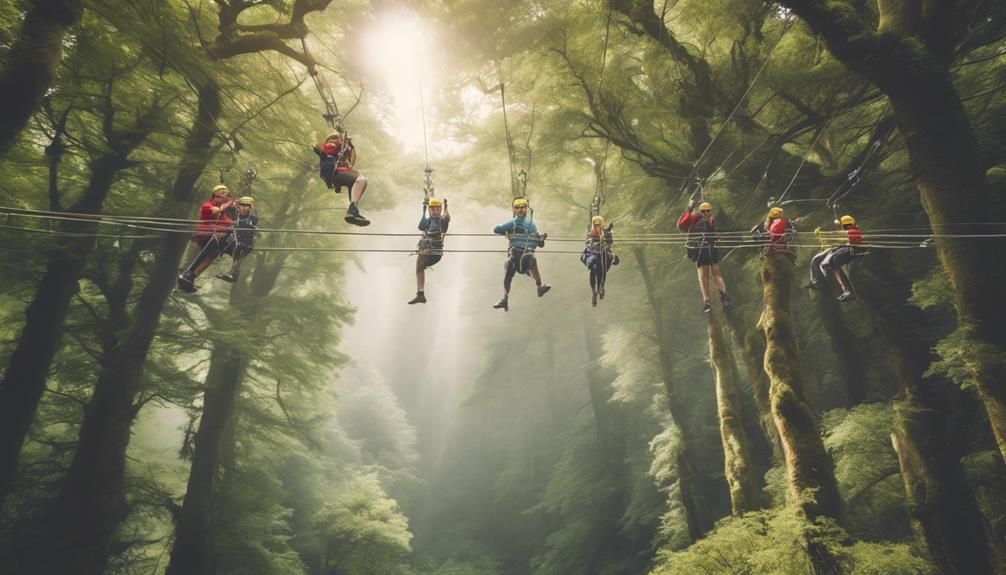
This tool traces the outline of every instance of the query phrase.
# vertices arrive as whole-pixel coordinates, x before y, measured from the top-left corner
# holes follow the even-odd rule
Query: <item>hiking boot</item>
[[[350,204],[349,208],[348,208],[344,219],[348,223],[362,227],[370,225],[370,221],[361,214],[356,204]]]
[[[613,266],[615,266],[619,265],[620,260],[618,256],[616,255],[614,255],[611,262]]]
[[[725,311],[729,311],[732,309],[732,305],[731,301],[729,297],[725,292],[721,292],[720,297],[721,305]]]
[[[508,304],[508,297],[504,296],[504,297],[492,307],[495,309],[502,309],[507,312],[509,307]]]
[[[591,301],[593,307],[597,305],[598,297],[598,292],[594,291],[596,292],[592,292],[592,297]]]
[[[551,286],[547,284],[543,284],[537,287],[538,298],[539,297],[541,297],[551,289]]]
[[[419,291],[413,299],[408,302],[409,305],[421,303],[426,303],[427,301],[425,295],[423,291]]]
[[[177,283],[178,289],[186,293],[195,293],[198,289],[194,283],[194,279],[185,274],[183,274],[178,276]]]
[[[837,301],[842,302],[849,301],[853,299],[854,297],[853,293],[849,291],[844,291],[837,299]]]
[[[705,300],[703,305],[702,312],[703,313],[709,313],[711,310],[711,305],[709,300]]]

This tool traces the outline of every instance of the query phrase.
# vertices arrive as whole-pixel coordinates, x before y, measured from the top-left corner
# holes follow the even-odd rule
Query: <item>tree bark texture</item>
[[[791,503],[799,506],[810,520],[822,515],[839,518],[841,503],[834,474],[833,462],[825,449],[814,418],[806,400],[794,324],[790,309],[790,294],[793,275],[792,264],[783,254],[775,254],[764,257],[761,270],[764,302],[759,325],[765,336],[765,369],[770,381],[770,400],[786,463],[788,482],[788,496]]]
[[[971,223],[993,223],[995,199],[987,182],[977,141],[948,69],[952,51],[952,20],[940,11],[924,11],[921,2],[884,1],[880,29],[861,14],[842,4],[819,0],[782,0],[816,32],[821,35],[836,58],[880,88],[887,95],[908,151],[911,169],[933,230],[940,232],[974,229]],[[969,329],[976,344],[971,371],[1002,455],[1006,458],[1006,360],[1006,330],[1001,329],[1001,318],[1006,316],[1006,298],[1002,298],[1002,286],[1006,280],[1006,266],[994,265],[1004,246],[1002,242],[940,236],[935,239],[940,260],[949,279],[961,328]]]
[[[770,381],[764,366],[764,357],[766,344],[764,334],[757,325],[747,330],[742,341],[742,359],[751,382],[754,401],[759,419],[758,423],[763,435],[770,446],[774,457],[781,461],[783,456],[781,442],[772,412],[770,393]]]
[[[67,29],[79,21],[83,11],[81,0],[35,0],[29,8],[16,41],[6,58],[6,64],[0,74],[0,92],[3,96],[4,110],[0,117],[0,156],[6,152],[27,124],[56,75],[56,70],[61,58],[63,42]]]
[[[889,344],[891,365],[900,387],[894,403],[894,429],[891,440],[897,454],[908,507],[919,546],[947,574],[990,573],[989,545],[980,511],[960,465],[962,451],[958,442],[949,440],[954,431],[949,419],[955,396],[962,393],[954,384],[924,375],[934,356],[930,345],[923,336],[930,329],[925,313],[920,309],[905,303],[911,295],[911,281],[896,270],[888,254],[882,251],[870,255],[861,268],[860,280],[861,296]]]
[[[147,282],[119,342],[103,358],[94,393],[85,410],[76,451],[62,488],[47,518],[46,535],[40,539],[48,542],[48,547],[38,556],[49,572],[82,575],[101,575],[107,563],[110,545],[115,532],[127,513],[123,490],[125,478],[126,456],[131,426],[140,406],[135,404],[136,397],[143,388],[142,377],[144,364],[156,331],[164,304],[173,288],[179,263],[189,239],[175,234],[164,238],[152,264]],[[171,193],[160,212],[176,218],[187,213],[194,197],[195,185],[211,157],[210,144],[216,133],[216,118],[220,109],[220,90],[214,81],[206,81],[199,89],[198,110]]]
[[[811,297],[814,299],[820,320],[829,338],[831,347],[837,358],[840,372],[846,388],[847,407],[851,407],[867,401],[867,371],[864,359],[865,355],[856,337],[849,328],[842,315],[839,302],[835,301],[831,288],[824,284],[819,291],[815,290]]]
[[[718,415],[720,423],[720,432],[724,454],[724,471],[730,493],[732,514],[739,515],[759,507],[759,494],[752,467],[752,461],[749,445],[742,422],[735,364],[722,328],[724,321],[721,311],[717,309],[708,315],[708,330],[711,362],[714,368]]]
[[[20,452],[43,394],[53,359],[60,346],[62,329],[86,261],[96,246],[97,238],[67,236],[59,240],[59,245],[48,254],[45,272],[25,313],[25,322],[0,384],[0,507],[3,502],[17,473]],[[130,166],[129,156],[144,140],[151,131],[156,108],[138,118],[135,125],[119,134],[112,129],[111,104],[109,100],[105,118],[108,150],[90,162],[91,175],[79,199],[69,210],[76,213],[99,213],[119,172]],[[64,222],[63,227],[66,232],[86,235],[95,233],[99,225],[89,222]]]

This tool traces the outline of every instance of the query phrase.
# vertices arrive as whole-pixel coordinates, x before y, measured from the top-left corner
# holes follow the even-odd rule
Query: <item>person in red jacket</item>
[[[731,307],[731,303],[726,291],[725,283],[720,273],[719,264],[720,255],[716,244],[717,240],[711,203],[702,202],[697,212],[693,211],[694,206],[691,202],[686,211],[682,214],[677,223],[678,229],[687,234],[686,245],[688,258],[697,264],[699,285],[703,300],[702,312],[707,313],[711,310],[709,281],[711,275],[714,280],[718,289],[721,303],[724,310],[729,311]]]
[[[234,202],[230,197],[229,189],[223,185],[216,185],[211,192],[211,198],[202,204],[200,212],[200,222],[196,227],[192,242],[194,256],[190,264],[179,276],[177,281],[179,289],[191,294],[197,290],[194,281],[222,252],[224,239],[230,232],[234,224]]]
[[[313,148],[320,161],[320,174],[327,186],[339,193],[343,187],[349,189],[350,203],[345,216],[345,222],[360,226],[368,226],[371,222],[361,214],[358,206],[366,190],[368,181],[366,177],[354,168],[357,158],[357,152],[350,138],[341,132],[335,131],[327,136],[325,140]]]
[[[814,289],[819,289],[829,273],[834,276],[842,290],[842,294],[838,297],[838,301],[847,301],[853,297],[852,285],[841,267],[851,262],[854,256],[863,251],[864,240],[853,216],[849,215],[843,215],[838,222],[845,236],[846,244],[830,247],[815,255],[811,262],[811,281],[806,287]]]
[[[774,207],[769,210],[766,220],[760,223],[751,230],[754,239],[767,244],[764,250],[765,255],[783,254],[795,261],[795,252],[789,247],[789,243],[795,232],[795,228],[792,222],[786,219],[782,208]]]

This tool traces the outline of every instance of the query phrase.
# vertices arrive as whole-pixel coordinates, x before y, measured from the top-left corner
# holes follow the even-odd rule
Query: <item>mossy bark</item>
[[[732,514],[737,515],[759,508],[759,493],[752,468],[752,460],[748,441],[742,422],[735,364],[722,328],[724,319],[721,311],[717,309],[708,315],[708,330],[711,360],[715,374],[717,405],[724,456],[724,470],[730,493]]]
[[[4,99],[4,109],[0,117],[0,154],[5,153],[27,124],[56,75],[56,71],[61,58],[64,38],[68,29],[80,20],[83,10],[81,0],[35,0],[28,9],[17,40],[7,55],[5,64],[0,74],[0,92]]]
[[[741,343],[742,359],[751,382],[754,401],[758,415],[758,423],[766,442],[771,446],[773,457],[782,462],[782,448],[777,428],[772,413],[770,394],[770,381],[764,367],[765,341],[765,335],[757,325],[747,330]]]
[[[764,302],[759,325],[765,337],[766,346],[764,360],[770,383],[769,393],[773,416],[778,430],[787,470],[789,500],[800,507],[810,520],[823,515],[838,518],[842,507],[835,478],[832,459],[825,449],[814,418],[805,398],[803,374],[800,363],[795,328],[790,309],[790,296],[793,273],[792,264],[783,254],[764,257],[761,270]]]
[[[988,184],[979,145],[951,75],[955,39],[954,19],[947,12],[953,4],[885,0],[884,12],[888,15],[879,29],[865,14],[849,10],[845,4],[820,0],[782,0],[782,4],[793,10],[816,33],[821,35],[836,58],[880,88],[888,97],[909,156],[911,170],[933,229],[942,233],[935,241],[939,258],[950,282],[960,327],[967,328],[976,349],[970,371],[984,406],[1001,455],[1006,458],[1006,335],[1000,320],[1006,316],[1006,298],[1002,298],[1002,287],[1006,282],[1006,266],[989,264],[999,260],[1002,243],[954,236],[945,232],[973,229],[975,224],[996,223],[996,212],[988,208],[997,204]]]
[[[954,396],[962,393],[956,386],[938,378],[926,378],[924,374],[934,357],[930,344],[923,335],[930,329],[925,313],[920,309],[905,303],[911,295],[912,281],[895,269],[888,253],[881,251],[870,255],[861,268],[860,294],[889,345],[891,365],[900,387],[894,403],[894,429],[891,439],[897,455],[914,533],[921,551],[931,557],[945,574],[990,573],[989,540],[986,536],[983,519],[960,464],[962,452],[959,442],[951,441],[953,431],[949,421],[950,412],[955,403]]]

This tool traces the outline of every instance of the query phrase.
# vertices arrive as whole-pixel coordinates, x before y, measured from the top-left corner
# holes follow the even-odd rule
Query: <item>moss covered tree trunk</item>
[[[759,492],[754,475],[749,444],[742,422],[735,364],[722,328],[724,321],[721,311],[717,309],[708,315],[708,329],[711,361],[714,369],[720,432],[724,454],[724,471],[730,493],[732,514],[739,515],[759,507]]]
[[[894,429],[892,443],[898,455],[902,481],[919,546],[932,558],[945,574],[990,573],[989,543],[984,531],[983,520],[974,496],[968,485],[960,464],[962,452],[959,442],[950,440],[954,433],[948,417],[960,390],[951,383],[923,376],[934,357],[930,345],[923,335],[931,329],[923,310],[905,303],[911,295],[911,280],[896,270],[887,252],[880,251],[869,256],[862,269],[859,282],[861,295],[890,346],[890,362],[899,385],[899,391],[894,403]]]
[[[783,255],[777,254],[764,257],[761,270],[763,289],[763,311],[759,323],[766,342],[764,361],[770,384],[770,400],[774,419],[778,430],[787,471],[789,501],[801,508],[808,518],[813,519],[821,515],[838,517],[842,509],[831,458],[825,449],[813,415],[807,403],[795,329],[790,308],[790,296],[793,274],[792,263]]]
[[[997,204],[987,182],[979,147],[949,70],[954,58],[956,35],[951,3],[911,2],[907,0],[888,0],[878,3],[880,17],[876,24],[870,11],[856,11],[846,4],[819,0],[782,0],[816,32],[821,35],[836,58],[883,90],[892,105],[898,128],[905,141],[914,178],[933,229],[942,232],[974,229],[972,223],[994,223],[996,213],[989,207]],[[1001,454],[1006,458],[1006,330],[1002,329],[1001,318],[1006,317],[1006,298],[1002,298],[1002,287],[1006,282],[1006,266],[989,264],[998,261],[1003,245],[999,242],[945,236],[935,239],[939,257],[950,282],[961,330],[971,341],[971,373],[987,413]]]
[[[57,247],[48,254],[45,272],[25,313],[25,322],[0,383],[0,507],[16,475],[21,450],[44,391],[53,359],[60,346],[63,326],[87,260],[98,242],[95,237],[68,237],[60,239]],[[107,149],[89,162],[90,174],[87,185],[75,203],[68,208],[71,213],[99,214],[119,173],[132,165],[128,157],[152,131],[157,111],[155,106],[128,128],[121,131],[113,129],[113,104],[108,90],[104,121]],[[67,233],[90,235],[97,232],[99,224],[90,222],[67,222],[62,226]],[[54,209],[61,207],[55,173],[52,180]]]
[[[0,155],[6,152],[27,124],[55,77],[60,58],[67,29],[79,21],[83,12],[81,0],[34,0],[28,9],[16,41],[6,56],[6,62],[0,74],[0,92],[3,96],[4,108],[0,118]]]
[[[94,393],[85,410],[77,448],[63,485],[47,518],[46,534],[41,538],[49,545],[38,558],[49,572],[82,575],[101,575],[107,563],[111,543],[116,530],[127,514],[123,490],[125,479],[126,455],[132,423],[140,407],[134,402],[142,388],[143,366],[156,331],[164,304],[173,288],[179,263],[188,242],[188,237],[174,234],[164,238],[150,268],[148,281],[116,345],[104,355]],[[188,211],[194,197],[196,183],[211,158],[210,144],[216,133],[216,118],[220,109],[219,89],[215,82],[207,81],[199,88],[198,109],[172,190],[160,212],[171,217],[183,217]]]

